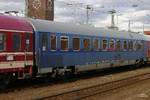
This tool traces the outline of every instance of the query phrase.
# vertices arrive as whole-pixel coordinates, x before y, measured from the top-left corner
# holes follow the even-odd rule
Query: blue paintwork
[[[69,48],[72,48],[72,37],[80,37],[80,48],[84,47],[81,41],[83,41],[83,38],[98,38],[99,40],[99,42],[103,39],[104,38],[108,40],[111,38],[102,37],[90,36],[77,35],[76,33],[75,35],[70,33],[71,34],[68,34],[56,33],[57,39],[57,51],[51,51],[50,48],[50,34],[52,33],[48,33],[44,32],[45,33],[39,32],[35,32],[35,37],[36,37],[35,41],[36,53],[37,66],[41,68],[48,67],[54,67],[71,66],[77,65],[94,64],[99,63],[103,61],[107,61],[122,60],[130,60],[143,58],[145,57],[144,53],[145,55],[144,51],[146,51],[146,47],[144,47],[144,50],[142,51],[112,51],[114,52],[106,51],[85,51],[81,49],[80,51],[74,51],[71,49],[68,51],[61,51],[60,48],[60,36],[64,35],[69,36]],[[41,40],[42,34],[47,34],[48,40],[47,49],[46,51],[42,51],[42,47],[41,46],[42,42]],[[118,40],[119,39],[113,38],[114,40]],[[99,43],[99,47],[100,47],[100,43]],[[120,41],[123,42],[123,40]],[[92,44],[91,47],[92,49]],[[145,43],[143,44],[145,45]]]

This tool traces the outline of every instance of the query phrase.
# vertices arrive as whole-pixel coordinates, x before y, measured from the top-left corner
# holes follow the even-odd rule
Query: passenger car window
[[[80,39],[78,38],[73,38],[73,50],[80,50]]]
[[[137,41],[134,41],[133,43],[133,47],[134,51],[137,51]]]
[[[130,41],[128,42],[129,50],[133,50],[133,41]]]
[[[56,50],[56,44],[57,46],[56,42],[57,40],[55,35],[51,35],[50,37],[51,49],[52,50]]]
[[[105,50],[107,49],[107,40],[102,40],[102,49]]]
[[[0,33],[0,51],[1,51],[5,50],[6,41],[6,37],[4,33]]]
[[[69,46],[68,43],[68,37],[64,36],[62,36],[60,42],[61,40],[61,50],[66,51],[67,51]]]
[[[47,46],[48,42],[47,34],[42,34],[42,50],[45,51],[47,50]]]
[[[114,49],[114,45],[115,47],[114,43],[115,44],[113,39],[112,38],[109,42],[109,47],[110,49]]]
[[[83,39],[83,49],[86,50],[90,50],[90,39]]]
[[[144,44],[142,40],[141,43],[141,49],[139,50],[143,50],[144,48]]]
[[[15,51],[19,51],[21,48],[21,37],[19,33],[14,33],[13,36],[13,50]]]
[[[94,39],[93,42],[93,48],[94,50],[98,50],[99,49],[98,46],[98,39]]]
[[[127,50],[127,41],[123,41],[123,44],[124,50]]]
[[[121,49],[121,42],[122,41],[118,40],[117,39],[116,46],[117,51],[120,51]]]
[[[136,44],[136,50],[139,51],[143,50],[143,45],[142,41],[137,41]]]

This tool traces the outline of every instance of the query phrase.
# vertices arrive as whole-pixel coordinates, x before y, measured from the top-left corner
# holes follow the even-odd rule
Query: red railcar
[[[0,15],[0,79],[6,79],[10,77],[21,78],[23,78],[27,76],[31,76],[32,74],[33,56],[33,30],[31,25],[23,18],[18,18],[11,16],[6,16]]]
[[[146,35],[146,40],[147,38],[146,45],[146,49],[145,53],[147,54],[145,54],[147,59],[147,63],[149,63],[150,65],[150,36],[148,35]]]

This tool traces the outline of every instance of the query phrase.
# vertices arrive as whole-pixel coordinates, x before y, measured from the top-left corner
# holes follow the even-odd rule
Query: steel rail
[[[150,73],[145,73],[143,74],[142,74],[126,78],[118,80],[117,80],[110,82],[101,84],[97,84],[90,86],[82,88],[74,89],[73,90],[69,89],[67,90],[69,91],[61,92],[56,94],[52,94],[48,96],[46,96],[35,98],[33,99],[39,100],[43,99],[54,100],[61,100],[59,99],[66,100],[79,100],[90,97],[91,96],[92,96],[103,93],[119,88],[126,86],[131,85],[144,80],[150,79]]]

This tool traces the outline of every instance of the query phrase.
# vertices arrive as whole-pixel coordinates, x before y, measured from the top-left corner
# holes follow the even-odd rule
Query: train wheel
[[[136,67],[137,68],[142,67],[144,64],[144,60],[142,59],[138,59],[140,60],[136,60],[136,65],[135,63]]]

